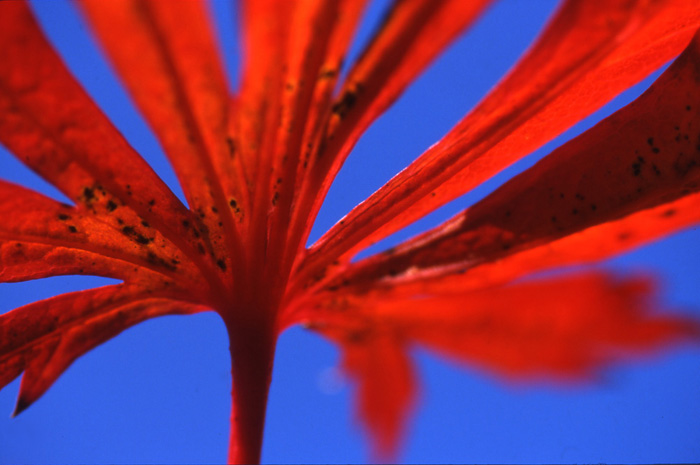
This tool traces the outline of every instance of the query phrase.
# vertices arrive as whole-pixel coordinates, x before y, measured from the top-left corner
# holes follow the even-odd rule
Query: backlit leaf
[[[700,337],[697,320],[667,311],[654,298],[652,278],[618,277],[589,269],[562,276],[532,277],[537,273],[574,265],[588,265],[700,223],[700,8],[696,0],[565,0],[539,38],[508,75],[444,137],[307,249],[310,230],[331,184],[359,137],[461,33],[493,3],[489,0],[395,0],[357,61],[343,67],[367,0],[247,0],[241,1],[243,68],[240,92],[230,90],[206,2],[151,0],[79,0],[79,7],[126,89],[164,149],[185,194],[186,207],[130,145],[85,92],[47,40],[26,1],[0,2],[0,141],[19,160],[61,191],[69,205],[0,179],[0,283],[63,275],[93,275],[119,279],[119,284],[56,296],[0,314],[0,388],[22,375],[16,415],[37,401],[77,358],[134,325],[156,316],[216,311],[229,333],[233,384],[229,462],[258,463],[277,338],[288,327],[302,323],[340,346],[342,367],[356,385],[358,419],[367,427],[375,459],[394,460],[419,392],[410,350],[422,347],[510,382],[552,380],[593,381],[602,368]],[[682,54],[642,96],[444,224],[373,257],[351,262],[357,252],[465,193],[583,119],[678,55]]]

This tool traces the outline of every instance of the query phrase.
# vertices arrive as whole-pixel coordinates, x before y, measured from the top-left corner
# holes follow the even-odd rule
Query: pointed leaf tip
[[[12,418],[16,418],[17,416],[23,412],[32,405],[33,402],[30,401],[26,399],[21,395],[17,399],[16,403],[15,408],[12,414],[11,415]]]

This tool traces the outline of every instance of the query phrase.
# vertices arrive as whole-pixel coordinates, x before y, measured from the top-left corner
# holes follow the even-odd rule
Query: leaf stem
[[[232,394],[231,426],[228,459],[229,464],[260,463],[261,450],[267,401],[276,344],[276,333],[273,326],[266,317],[245,321],[237,318],[232,321],[225,320],[229,335],[233,381]]]

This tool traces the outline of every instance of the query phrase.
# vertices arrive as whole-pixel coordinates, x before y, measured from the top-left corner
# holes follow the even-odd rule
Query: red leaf
[[[505,283],[535,272],[564,266],[589,264],[629,250],[698,223],[698,209],[700,205],[700,194],[696,193],[672,202],[631,215],[618,220],[595,226],[548,243],[502,257],[495,261],[477,264],[461,273],[446,275],[440,272],[434,273],[426,273],[417,281],[409,273],[401,285],[415,293],[421,293],[427,288],[432,292],[454,292],[458,290],[465,291]],[[378,287],[394,285],[391,280],[384,283],[377,283]]]
[[[139,107],[159,138],[175,169],[190,207],[209,230],[215,255],[224,260],[230,255],[237,256],[241,254],[236,224],[245,213],[239,208],[231,208],[231,203],[244,205],[247,197],[241,165],[229,163],[232,158],[236,161],[234,140],[228,133],[230,98],[206,11],[202,2],[151,2],[129,1],[107,2],[86,0],[81,3],[90,21]],[[230,244],[224,244],[227,237]]]
[[[308,162],[312,167],[300,196],[299,202],[308,205],[312,212],[317,213],[333,179],[360,136],[374,120],[396,100],[410,83],[462,32],[472,23],[491,2],[491,0],[479,0],[468,2],[453,0],[438,2],[427,0],[413,0],[393,3],[383,23],[351,71],[338,97],[328,118],[326,132],[316,144]],[[311,224],[297,224],[304,220],[297,217],[294,223],[306,236],[309,232]]]
[[[244,87],[241,99],[254,98],[261,107],[265,107],[263,114],[267,115],[268,134],[269,140],[263,140],[257,158],[256,173],[265,173],[258,176],[253,193],[256,202],[269,208],[258,208],[259,218],[254,223],[250,233],[254,238],[267,233],[269,243],[266,247],[272,255],[283,254],[295,256],[300,245],[294,246],[299,237],[290,240],[286,227],[290,220],[292,205],[301,183],[307,175],[313,145],[320,136],[331,110],[331,93],[336,83],[341,64],[365,3],[364,1],[346,0],[335,2],[319,2],[306,0],[297,2],[286,15],[284,8],[279,8],[278,34],[286,35],[279,49],[250,50],[252,68],[265,57],[269,60],[265,80],[269,81],[263,95],[254,95],[255,87]],[[252,25],[261,20],[266,28],[270,15],[268,9],[259,10],[257,6],[249,6]],[[251,115],[240,113],[241,120],[251,120]],[[288,9],[290,2],[282,2]],[[256,44],[251,36],[251,44]],[[250,122],[242,121],[242,125]]]
[[[571,0],[564,3],[541,37],[521,61],[492,92],[443,139],[368,199],[357,207],[312,247],[307,266],[317,269],[345,253],[352,254],[364,246],[377,241],[469,190],[565,130],[600,107],[624,89],[638,82],[683,50],[700,24],[700,7],[697,2],[684,0],[663,2],[591,1]]]
[[[135,287],[123,286],[109,286],[102,288],[68,294],[27,305],[0,316],[0,388],[5,386],[24,371],[15,415],[27,408],[42,395],[76,358],[126,329],[147,319],[168,314],[187,314],[205,310],[203,306],[170,299],[176,296],[164,297],[162,292],[146,291]]]
[[[551,155],[451,221],[378,256],[351,264],[352,254],[463,193],[571,126],[678,54],[700,24],[700,7],[695,0],[568,0],[518,66],[442,140],[351,213],[307,252],[303,247],[327,189],[358,137],[438,54],[490,4],[490,0],[397,0],[344,83],[337,80],[365,0],[248,0],[243,2],[244,70],[240,95],[230,94],[204,2],[80,0],[83,10],[125,85],[162,144],[182,184],[190,208],[185,207],[116,130],[72,76],[43,35],[26,2],[0,2],[0,141],[24,163],[67,195],[75,205],[65,205],[14,184],[0,182],[0,283],[67,274],[89,274],[121,279],[122,284],[59,296],[0,314],[0,388],[24,372],[16,413],[38,399],[76,358],[136,323],[166,314],[186,314],[212,309],[222,317],[231,341],[233,392],[229,462],[258,462],[276,339],[285,327],[303,322],[342,346],[344,368],[357,383],[358,413],[373,436],[375,455],[384,460],[394,457],[417,392],[408,349],[418,344],[508,378],[589,376],[610,362],[634,357],[699,335],[697,323],[683,317],[652,315],[647,281],[590,273],[538,281],[514,281],[542,270],[599,260],[700,222],[700,35],[644,96]]]
[[[0,62],[0,110],[4,116],[0,120],[0,140],[21,160],[79,204],[90,200],[84,190],[105,188],[118,201],[133,208],[136,212],[152,223],[163,223],[162,217],[171,221],[188,218],[189,214],[143,159],[131,149],[123,138],[94,104],[70,74],[43,36],[24,2],[10,2],[3,5],[3,14],[0,18],[0,46],[5,57]],[[180,226],[176,231],[186,237],[186,231]]]
[[[342,367],[357,384],[356,400],[358,419],[364,423],[370,432],[373,450],[372,454],[377,462],[390,462],[396,456],[406,421],[410,415],[415,395],[415,385],[412,364],[406,353],[403,341],[390,331],[375,330],[356,332],[334,331],[331,327],[323,334],[339,343],[343,350]]]
[[[391,253],[378,256],[352,266],[339,279],[347,281],[357,274],[363,280],[373,280],[382,275],[396,276],[406,272],[414,276],[424,270],[435,273],[461,272],[478,265],[499,260],[514,253],[539,246],[547,246],[559,238],[647,209],[673,202],[697,191],[700,181],[700,90],[697,84],[700,79],[700,34],[676,62],[637,100],[554,152],[532,168],[510,181],[485,199],[441,226],[399,247]],[[665,207],[672,214],[653,215],[656,221],[665,218],[676,227],[700,221],[692,201]],[[661,227],[642,232],[643,240],[658,237],[659,232],[674,229]],[[681,204],[687,209],[682,219],[673,219]],[[613,245],[608,250],[609,255],[618,251]],[[619,247],[628,247],[624,240]]]
[[[552,378],[573,381],[588,377],[601,367],[613,362],[639,356],[682,336],[689,339],[698,337],[700,329],[696,322],[681,317],[652,315],[649,281],[638,279],[618,281],[601,274],[584,274],[466,292],[458,288],[446,292],[445,287],[425,285],[417,293],[414,287],[398,285],[366,293],[341,290],[318,296],[314,304],[308,306],[296,316],[340,344],[344,355],[343,367],[359,384],[357,396],[361,418],[374,434],[375,449],[383,460],[395,451],[415,390],[406,349],[410,344],[424,345],[450,357],[512,380]]]
[[[0,109],[4,117],[0,120],[0,140],[23,162],[36,171],[77,203],[97,212],[108,213],[114,211],[113,205],[130,207],[143,220],[158,230],[194,262],[214,276],[219,274],[214,262],[221,259],[212,251],[212,239],[202,240],[195,216],[185,208],[140,156],[133,151],[73,78],[43,36],[24,2],[3,3],[3,14],[0,18],[0,45],[7,58],[0,62]],[[201,250],[209,251],[210,260],[203,259]]]
[[[690,321],[677,317],[650,315],[650,284],[643,280],[628,280],[616,282],[608,276],[589,274],[499,287],[471,293],[417,299],[400,311],[415,314],[415,322],[401,315],[411,326],[409,330],[415,340],[501,375],[512,377],[546,375],[578,377],[615,360],[648,352],[681,334],[696,335],[699,328]],[[419,306],[435,309],[430,315],[421,314]],[[396,312],[398,303],[392,301],[391,308]]]
[[[86,205],[76,208],[62,204],[36,193],[0,180],[0,216],[5,219],[0,226],[0,248],[3,257],[0,281],[4,282],[67,274],[90,274],[111,277],[147,284],[181,279],[192,282],[192,288],[206,289],[193,264],[171,243],[147,224],[140,223],[138,217],[130,209],[113,204],[106,209],[113,210],[108,214],[99,214],[93,210],[105,193],[101,191],[90,191],[90,199],[85,199]]]

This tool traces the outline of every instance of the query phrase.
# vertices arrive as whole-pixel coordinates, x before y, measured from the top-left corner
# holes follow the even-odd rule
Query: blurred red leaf
[[[619,280],[607,275],[590,273],[466,291],[457,288],[447,293],[443,287],[433,294],[425,285],[417,295],[411,286],[398,285],[391,288],[361,293],[337,290],[321,298],[310,313],[311,327],[339,342],[344,352],[344,366],[358,382],[359,410],[371,431],[379,440],[375,454],[379,460],[392,456],[415,389],[407,350],[410,345],[420,345],[511,381],[550,379],[571,382],[585,381],[607,364],[657,349],[682,336],[698,337],[700,326],[680,317],[657,317],[650,313],[653,301],[649,281],[639,278]]]

